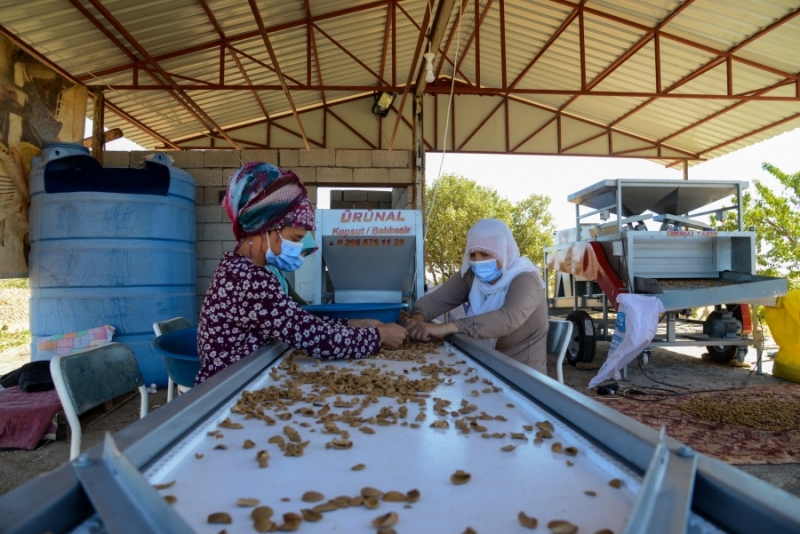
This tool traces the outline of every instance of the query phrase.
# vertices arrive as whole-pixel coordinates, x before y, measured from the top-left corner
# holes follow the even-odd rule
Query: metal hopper
[[[314,303],[390,303],[413,302],[423,294],[424,280],[422,211],[408,210],[317,210],[317,244],[322,254],[315,255],[316,265]]]

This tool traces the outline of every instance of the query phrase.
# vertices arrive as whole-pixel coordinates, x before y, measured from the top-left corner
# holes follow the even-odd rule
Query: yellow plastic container
[[[765,319],[775,340],[779,347],[779,351],[776,356],[773,371],[773,375],[790,381],[800,383],[800,291],[790,291],[786,296],[778,299],[775,307],[765,307]]]

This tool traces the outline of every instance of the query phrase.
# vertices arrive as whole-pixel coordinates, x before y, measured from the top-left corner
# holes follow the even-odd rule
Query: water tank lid
[[[45,193],[94,192],[167,196],[170,184],[170,171],[168,166],[150,161],[145,162],[146,169],[116,168],[104,169],[97,160],[87,155],[72,155],[49,161],[46,165],[44,173]]]

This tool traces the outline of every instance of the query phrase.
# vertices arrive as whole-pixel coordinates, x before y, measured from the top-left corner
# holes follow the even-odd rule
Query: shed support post
[[[688,170],[689,172],[689,167],[688,160],[684,159],[683,162],[683,177],[684,181],[689,179],[689,175]]]
[[[412,107],[413,123],[412,134],[413,138],[412,175],[414,187],[413,209],[424,210],[425,198],[425,152],[424,148],[422,123],[423,117],[423,96],[414,96]]]
[[[97,87],[92,87],[93,97],[93,121],[92,144],[92,156],[103,166],[103,158],[105,141],[104,128],[104,114],[105,100],[103,88]]]

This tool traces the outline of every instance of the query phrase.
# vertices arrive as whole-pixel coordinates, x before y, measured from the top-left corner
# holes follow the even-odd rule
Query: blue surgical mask
[[[471,261],[471,269],[477,278],[484,283],[488,283],[496,280],[502,275],[501,270],[497,267],[497,263],[496,259],[488,259],[490,260],[478,261]]]
[[[289,272],[296,271],[303,263],[303,258],[301,254],[303,248],[302,244],[284,240],[278,231],[278,235],[281,241],[281,253],[277,256],[272,252],[270,247],[268,247],[266,258],[267,264],[274,266],[283,271]]]

